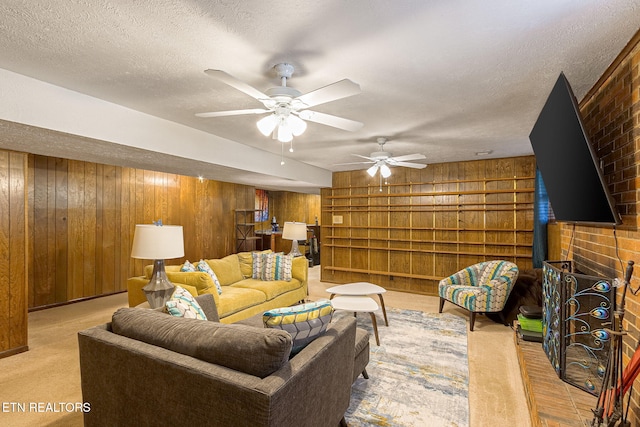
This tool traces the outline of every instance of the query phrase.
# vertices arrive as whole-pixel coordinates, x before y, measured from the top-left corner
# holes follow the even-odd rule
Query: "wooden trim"
[[[530,253],[521,254],[513,253],[500,253],[480,252],[458,251],[449,251],[438,249],[417,249],[405,248],[383,247],[358,246],[352,245],[346,245],[324,244],[323,247],[329,247],[350,249],[376,250],[380,251],[399,252],[417,253],[434,254],[463,255],[472,256],[510,258],[532,258]],[[487,246],[497,245],[499,244],[487,243],[484,245]],[[467,245],[469,243],[459,242],[457,244]]]
[[[529,176],[503,178],[470,179],[434,181],[416,182],[391,183],[385,184],[385,187],[391,187],[413,185],[411,186],[420,185],[431,185],[454,184],[460,183],[483,182],[495,182],[527,180],[535,179],[535,175]],[[379,184],[374,185],[368,185],[343,187],[337,186],[331,188],[335,190],[341,190],[363,188],[372,189],[379,193]]]
[[[382,193],[378,192],[369,194],[354,194],[334,196],[326,196],[326,199],[340,199],[367,198],[403,197],[417,197],[440,196],[478,195],[495,194],[528,193],[534,193],[535,189],[531,188],[519,189],[516,188],[512,189],[479,190],[459,191],[454,191],[405,193]],[[420,184],[403,184],[414,186]],[[511,182],[517,178],[512,178]],[[352,187],[344,189],[352,189]],[[339,188],[333,189],[338,190]]]
[[[8,357],[28,351],[29,349],[28,345],[24,345],[22,346],[17,347],[4,351],[0,352],[0,359]]]
[[[349,272],[359,273],[382,276],[391,276],[400,277],[421,279],[426,280],[440,280],[443,278],[441,277],[412,274],[407,273],[378,271],[359,269],[354,268],[338,267],[331,266],[322,268],[332,271],[336,271]]]
[[[72,300],[34,307],[28,309],[29,313],[43,310],[53,308],[64,306],[81,302],[83,302],[99,298],[110,296],[127,292],[126,290],[118,291],[106,294],[96,295],[85,297],[83,297]]]

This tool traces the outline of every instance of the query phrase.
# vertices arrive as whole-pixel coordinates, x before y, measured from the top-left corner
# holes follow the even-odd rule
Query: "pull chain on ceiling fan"
[[[197,113],[197,117],[221,117],[226,116],[271,113],[256,122],[259,131],[264,135],[272,137],[283,143],[292,142],[294,136],[298,136],[305,132],[307,125],[306,121],[309,121],[349,131],[356,131],[362,127],[363,123],[340,117],[306,109],[314,106],[355,95],[360,93],[360,86],[350,80],[345,79],[304,94],[291,87],[287,86],[287,79],[291,78],[294,71],[293,65],[285,63],[277,64],[274,68],[281,82],[281,86],[268,89],[264,93],[220,70],[205,70],[206,74],[248,95],[261,102],[264,108]]]

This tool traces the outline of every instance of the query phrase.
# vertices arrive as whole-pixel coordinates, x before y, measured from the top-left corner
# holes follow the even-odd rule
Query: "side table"
[[[382,294],[387,292],[385,288],[368,282],[356,282],[348,284],[338,285],[325,290],[331,294],[330,299],[333,299],[336,295],[355,296],[365,296],[375,294],[377,294],[379,298],[386,326],[388,326],[388,321],[384,302]]]
[[[379,308],[376,302],[372,298],[365,296],[338,296],[330,300],[334,309],[350,311],[354,313],[354,315],[359,312],[366,312],[370,314],[371,318],[377,345],[380,345],[376,318],[374,312]]]

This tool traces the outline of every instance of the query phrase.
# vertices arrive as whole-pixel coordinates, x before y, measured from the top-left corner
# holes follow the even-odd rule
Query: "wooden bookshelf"
[[[369,181],[363,171],[335,172],[333,187],[321,190],[322,240],[322,280],[332,282],[370,281],[391,289],[436,295],[439,280],[471,264],[492,259],[505,259],[516,263],[521,269],[530,268],[532,251],[535,166],[532,157],[465,162],[463,167],[454,167],[450,164],[432,165],[421,171],[394,168],[394,182],[380,186],[377,180]],[[485,173],[489,168],[495,173]]]

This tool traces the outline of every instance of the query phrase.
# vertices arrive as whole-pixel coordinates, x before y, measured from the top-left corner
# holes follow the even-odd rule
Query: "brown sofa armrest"
[[[345,317],[332,324],[322,336],[318,337],[291,359],[289,364],[265,378],[258,388],[271,396],[273,418],[273,425],[286,425],[327,426],[338,425],[349,405],[354,366],[356,327],[356,320],[352,317]],[[304,396],[308,399],[292,399],[292,396]],[[327,414],[332,414],[333,419],[327,419]]]

